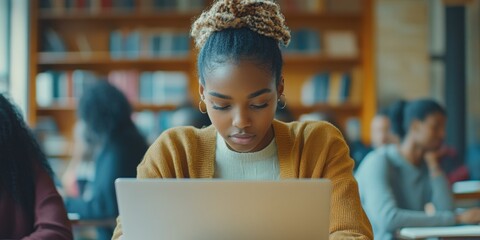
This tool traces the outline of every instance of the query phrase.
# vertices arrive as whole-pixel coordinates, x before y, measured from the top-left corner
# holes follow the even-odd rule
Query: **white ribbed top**
[[[277,150],[277,146],[274,139],[270,142],[268,146],[261,150],[256,152],[244,153],[235,152],[228,147],[224,139],[217,133],[216,141],[215,160],[215,167],[214,178],[237,180],[276,180],[280,179],[280,171]]]

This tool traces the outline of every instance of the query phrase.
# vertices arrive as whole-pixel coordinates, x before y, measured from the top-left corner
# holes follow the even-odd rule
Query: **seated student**
[[[349,144],[352,157],[356,163],[354,171],[356,171],[363,160],[367,154],[373,150],[378,148],[389,144],[398,143],[398,136],[393,132],[392,128],[391,109],[395,104],[392,105],[378,112],[377,113],[372,120],[370,126],[371,142],[371,146],[367,146],[361,142],[359,137],[357,141],[349,141]]]
[[[468,179],[468,168],[462,162],[458,157],[455,149],[446,145],[447,144],[442,144],[442,146],[436,151],[439,163],[441,168],[447,177],[450,184],[452,184],[455,182]],[[404,131],[402,125],[404,116],[403,111],[406,101],[400,100],[391,105],[389,108],[389,113],[391,125],[392,135],[398,139],[398,135],[402,135]]]
[[[123,94],[117,89],[105,81],[99,81],[86,90],[80,100],[78,107],[78,116],[84,128],[83,137],[88,149],[92,152],[94,161],[93,178],[90,182],[85,183],[84,192],[77,197],[66,197],[65,202],[68,212],[78,213],[81,219],[109,219],[118,217],[118,212],[114,182],[119,177],[135,177],[136,167],[140,162],[148,147],[145,141],[131,120],[131,107]],[[111,239],[113,228],[104,227],[97,230],[97,239]]]
[[[403,115],[402,125],[405,128],[403,132],[398,131],[401,141],[400,145],[389,145],[375,150],[367,156],[356,172],[362,203],[373,227],[375,238],[380,239],[393,239],[395,231],[403,227],[444,226],[459,223],[480,223],[480,209],[471,209],[457,216],[453,211],[453,200],[448,182],[438,163],[438,151],[441,146],[445,136],[446,113],[442,106],[431,100],[418,100],[407,103],[403,103],[404,107],[397,108],[397,114]],[[433,213],[424,210],[427,203],[432,203],[435,209]]]
[[[0,93],[0,239],[49,239],[56,240],[73,239],[71,228],[61,197],[58,193],[52,179],[52,171],[38,144],[17,110],[4,96]]]
[[[198,56],[199,90],[201,101],[200,111],[208,114],[212,122],[212,126],[201,129],[190,127],[173,128],[162,133],[149,149],[137,170],[137,178],[206,178],[272,180],[299,178],[328,178],[333,182],[330,222],[330,239],[372,239],[372,232],[370,224],[360,204],[356,182],[352,174],[353,161],[349,156],[348,148],[340,132],[330,124],[320,121],[283,123],[274,119],[276,108],[284,105],[284,80],[282,76],[282,57],[279,44],[287,44],[290,39],[290,32],[284,24],[284,19],[276,2],[268,0],[246,1],[219,0],[195,22],[191,33],[200,51]],[[119,239],[122,234],[120,215],[113,239]]]
[[[211,122],[207,114],[202,114],[202,113],[198,111],[198,109],[190,105],[185,105],[180,107],[176,110],[172,114],[170,122],[171,122],[171,127],[186,126],[192,126],[198,128],[202,128],[211,125]]]
[[[391,125],[390,108],[386,108],[378,112],[374,117],[371,122],[370,128],[371,136],[371,144],[374,149],[378,148],[382,146],[394,143],[398,143],[398,137],[392,132]]]
[[[61,189],[66,196],[73,197],[79,197],[81,192],[84,193],[83,188],[84,184],[91,178],[92,162],[92,149],[90,149],[83,136],[85,129],[85,124],[81,121],[77,121],[74,128],[73,139],[73,147],[72,156],[68,165],[62,177],[61,181]]]

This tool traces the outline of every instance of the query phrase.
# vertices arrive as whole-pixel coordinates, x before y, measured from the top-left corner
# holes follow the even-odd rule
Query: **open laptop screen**
[[[322,179],[310,180],[252,181],[231,181],[211,179],[117,179],[116,184],[117,196],[124,237],[124,239],[174,239],[178,240],[209,239],[328,239],[331,184],[329,180]]]

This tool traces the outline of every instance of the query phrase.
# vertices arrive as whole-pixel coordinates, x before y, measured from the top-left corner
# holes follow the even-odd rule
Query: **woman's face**
[[[283,79],[277,88],[271,72],[261,67],[251,61],[241,61],[237,63],[226,63],[208,73],[205,79],[205,86],[200,85],[200,94],[205,97],[205,102],[210,119],[212,123],[231,149],[238,152],[253,152],[258,151],[264,148],[269,144],[273,137],[273,130],[271,126],[276,110],[278,97],[283,91]]]
[[[439,113],[434,113],[429,115],[422,121],[416,121],[416,125],[414,129],[415,139],[418,144],[428,151],[436,150],[440,148],[445,138],[446,118],[445,114]]]
[[[389,118],[385,116],[378,115],[373,118],[371,125],[371,140],[373,147],[377,148],[387,144],[391,144],[391,137],[390,122]]]

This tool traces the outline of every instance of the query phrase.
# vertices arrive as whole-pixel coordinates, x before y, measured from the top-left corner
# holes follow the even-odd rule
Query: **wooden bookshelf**
[[[285,15],[286,21],[289,27],[293,29],[298,28],[303,28],[308,27],[326,29],[332,30],[333,29],[354,29],[360,27],[362,24],[362,17],[361,13],[350,14],[346,13],[341,13],[337,14],[331,13],[288,13],[288,11]]]
[[[332,57],[324,56],[317,54],[285,54],[284,57],[285,66],[284,66],[286,70],[292,69],[295,71],[299,71],[311,72],[325,70],[346,70],[351,69],[357,66],[361,63],[361,59],[357,57]]]
[[[305,113],[318,112],[326,113],[337,123],[343,126],[349,118],[356,117],[360,119],[362,140],[367,143],[370,141],[369,130],[370,122],[376,111],[376,89],[374,69],[374,34],[373,30],[374,16],[374,0],[360,0],[362,8],[360,12],[323,12],[319,13],[285,12],[286,23],[292,30],[308,28],[319,30],[321,36],[330,32],[349,31],[355,36],[358,53],[356,56],[329,56],[323,50],[319,53],[293,54],[284,54],[284,68],[285,92],[289,108],[295,117]],[[340,103],[318,103],[311,106],[304,106],[301,101],[302,97],[302,86],[315,72],[340,72],[353,70],[357,73],[353,81],[357,82],[354,90],[357,96],[351,101]],[[325,40],[322,36],[321,41]]]
[[[75,100],[65,105],[54,105],[40,108],[36,101],[36,77],[38,73],[49,71],[72,71],[78,69],[89,70],[104,74],[117,70],[156,71],[181,71],[187,74],[189,87],[188,92],[193,103],[198,102],[198,78],[196,74],[196,54],[191,39],[189,53],[179,55],[146,57],[142,52],[137,58],[113,58],[109,50],[109,34],[115,29],[167,29],[173,31],[188,32],[195,17],[199,15],[201,11],[190,11],[182,12],[155,10],[143,11],[138,7],[140,1],[135,0],[136,8],[129,11],[118,11],[111,9],[92,12],[79,9],[58,9],[54,10],[40,9],[40,0],[32,0],[30,16],[30,80],[28,120],[34,128],[39,117],[47,116],[54,118],[58,123],[61,133],[70,139],[76,116]],[[350,117],[359,117],[362,123],[362,138],[368,142],[368,126],[376,108],[375,102],[376,94],[374,70],[373,13],[373,0],[361,0],[363,8],[358,12],[331,12],[325,9],[319,12],[298,12],[283,8],[287,25],[293,30],[306,28],[318,30],[322,37],[320,42],[322,46],[324,33],[331,31],[349,31],[354,34],[359,53],[355,56],[330,56],[324,52],[323,45],[320,52],[306,53],[284,53],[284,71],[287,105],[297,118],[302,114],[314,112],[325,112],[334,116],[340,124]],[[354,68],[360,71],[359,77],[353,81],[360,81],[355,91],[360,93],[358,100],[332,104],[327,102],[306,106],[301,103],[302,85],[314,74],[325,71],[352,71]],[[44,51],[45,40],[42,34],[48,29],[52,29],[64,39],[67,50],[62,52]],[[176,105],[148,104],[139,104],[133,103],[134,111],[147,110],[157,112],[176,109]],[[78,34],[86,35],[89,43],[88,52],[78,46]]]
[[[189,71],[191,68],[191,56],[152,57],[141,57],[134,59],[112,59],[108,52],[69,52],[65,53],[47,52],[40,52],[38,55],[38,66],[41,72],[43,70],[70,70],[79,69],[102,70],[107,71],[121,69],[140,69],[146,71],[159,69],[171,71]]]
[[[73,112],[77,110],[75,105],[74,104],[71,104],[67,105],[56,105],[45,107],[37,107],[37,113],[40,114],[48,114],[48,112]],[[166,105],[144,104],[133,104],[133,109],[136,111],[148,110],[153,111],[173,110],[178,106],[172,105]]]

